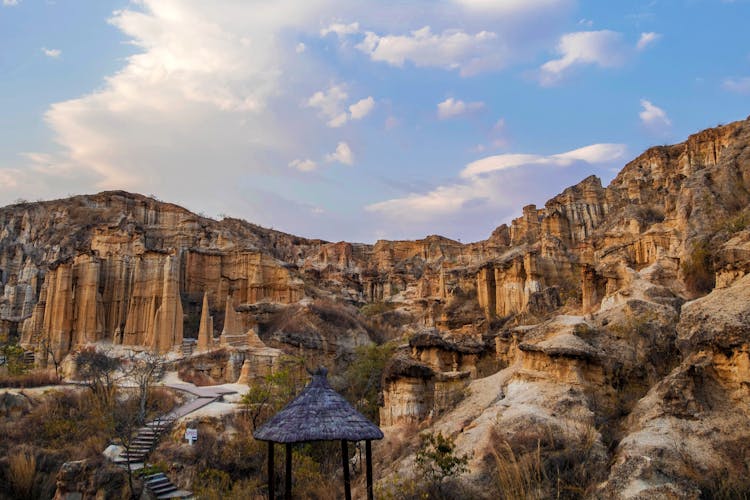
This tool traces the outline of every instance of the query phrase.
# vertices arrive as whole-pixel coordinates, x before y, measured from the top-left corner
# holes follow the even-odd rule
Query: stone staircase
[[[35,359],[35,355],[33,351],[24,351],[23,357],[22,361],[24,366],[29,369],[33,368],[34,367]]]
[[[189,499],[193,498],[192,492],[181,490],[171,482],[171,481],[165,474],[160,472],[143,477],[145,485],[153,495],[155,497],[160,500],[172,498]]]
[[[192,355],[196,347],[197,343],[196,339],[187,338],[183,339],[181,349],[182,354],[184,357],[188,357]]]
[[[159,439],[172,425],[176,420],[222,398],[224,394],[234,393],[230,390],[211,388],[201,388],[182,383],[172,383],[167,386],[193,394],[196,398],[174,409],[169,413],[146,424],[138,430],[128,449],[115,459],[114,463],[122,467],[130,467],[130,469],[141,469],[147,465],[146,461],[147,457],[155,448]],[[178,489],[164,473],[148,475],[144,477],[145,485],[154,496],[158,499],[179,498],[190,499],[194,498],[192,492]]]
[[[131,468],[142,468],[147,457],[155,447],[161,435],[170,428],[174,420],[173,418],[166,417],[146,423],[145,426],[140,428],[128,447],[114,462],[119,465],[128,466],[128,463]]]

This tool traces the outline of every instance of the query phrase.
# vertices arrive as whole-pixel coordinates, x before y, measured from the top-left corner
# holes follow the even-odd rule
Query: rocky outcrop
[[[56,488],[54,500],[87,499],[121,499],[125,490],[126,492],[128,482],[127,471],[102,461],[90,459],[63,463],[56,477]]]
[[[748,467],[747,438],[750,434],[747,411],[750,400],[750,360],[747,355],[750,342],[750,280],[745,276],[730,287],[716,290],[707,296],[684,305],[678,328],[677,344],[683,356],[679,365],[650,389],[628,417],[628,430],[615,452],[615,461],[602,492],[624,496],[650,496],[668,493],[678,497],[734,496],[747,487]]]

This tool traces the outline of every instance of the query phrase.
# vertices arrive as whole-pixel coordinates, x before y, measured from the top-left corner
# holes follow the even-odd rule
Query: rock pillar
[[[209,308],[207,292],[204,292],[203,302],[198,334],[197,351],[207,351],[212,347],[213,341],[213,319],[209,312]]]

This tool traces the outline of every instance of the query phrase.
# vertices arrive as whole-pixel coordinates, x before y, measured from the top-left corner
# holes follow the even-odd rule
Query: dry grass
[[[46,370],[37,370],[30,372],[17,375],[8,375],[0,376],[0,387],[7,388],[28,388],[52,385],[58,385],[60,381],[53,371],[44,369]]]
[[[591,426],[582,424],[571,424],[569,428],[532,427],[525,431],[504,437],[498,429],[493,430],[492,442],[495,443],[489,454],[495,470],[493,498],[507,499],[576,498],[586,497],[594,486],[606,477],[607,469],[607,457],[599,443],[599,432]]]
[[[538,445],[535,452],[525,453],[518,458],[507,440],[491,452],[496,468],[496,474],[495,478],[497,491],[502,493],[502,498],[509,499],[527,499],[542,498],[540,487],[544,481],[544,472],[541,454],[541,446]]]
[[[31,448],[23,446],[15,450],[9,457],[9,479],[13,490],[18,498],[31,498],[35,481],[37,464],[36,457]]]

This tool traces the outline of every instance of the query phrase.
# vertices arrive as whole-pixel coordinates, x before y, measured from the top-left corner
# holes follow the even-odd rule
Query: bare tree
[[[117,388],[117,371],[121,365],[121,361],[117,358],[111,357],[106,351],[100,351],[93,347],[88,347],[81,350],[76,356],[76,365],[79,376],[92,392],[95,399],[99,402],[102,409],[107,409],[112,407],[115,400]]]
[[[158,381],[161,375],[164,362],[164,358],[158,354],[150,351],[139,354],[131,353],[129,358],[128,369],[126,375],[129,380],[135,384],[139,403],[137,415],[139,424],[144,424],[147,412],[147,403],[152,386]]]
[[[62,380],[61,373],[60,374],[62,358],[53,348],[49,336],[44,337],[39,346],[38,351],[43,357],[42,366],[46,368],[49,360],[51,360],[53,364],[55,372],[55,377],[58,382]]]

